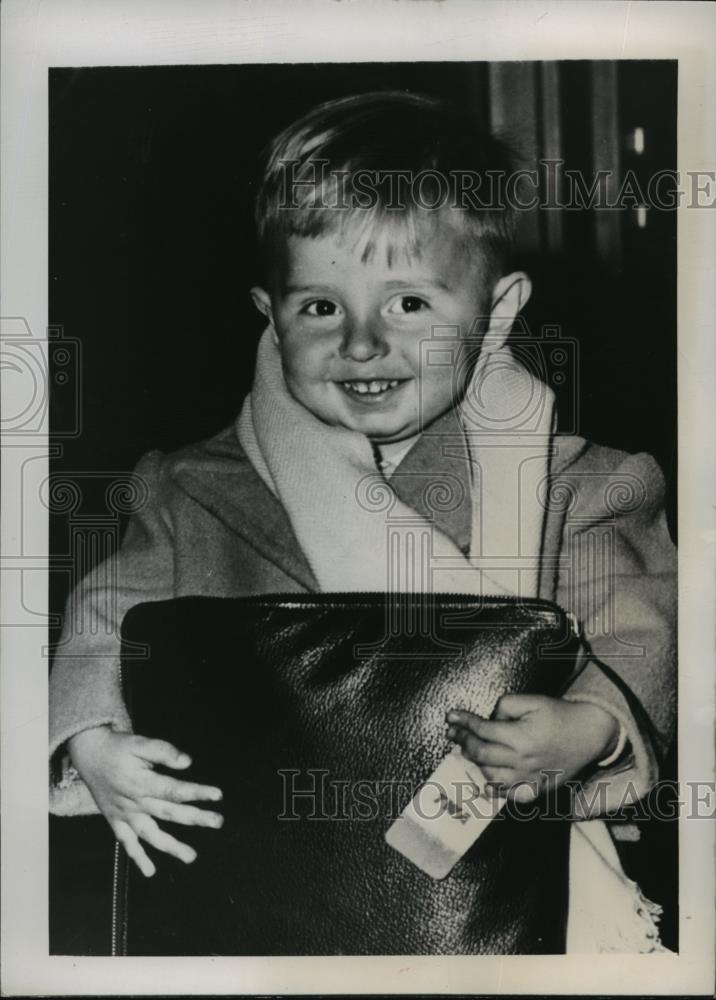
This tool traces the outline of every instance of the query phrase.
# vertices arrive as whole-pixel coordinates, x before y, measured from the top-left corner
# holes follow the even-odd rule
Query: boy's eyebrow
[[[403,279],[396,279],[386,282],[386,287],[409,287],[419,285],[439,288],[446,291],[451,291],[449,284],[439,278],[417,277],[409,280]]]
[[[451,291],[450,287],[444,280],[437,278],[418,277],[410,280],[404,279],[395,279],[385,282],[385,287],[392,288],[421,286],[436,287],[446,291]],[[331,285],[314,284],[302,285],[289,284],[284,287],[284,294],[297,294],[310,292],[314,293],[323,292],[330,292],[334,290]]]
[[[295,294],[307,292],[328,292],[333,290],[331,286],[327,285],[321,285],[317,284],[313,285],[299,285],[289,284],[284,286],[284,294]]]

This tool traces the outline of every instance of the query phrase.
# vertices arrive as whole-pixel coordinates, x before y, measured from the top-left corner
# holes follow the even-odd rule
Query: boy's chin
[[[398,433],[387,433],[383,434],[377,433],[367,433],[366,435],[373,444],[378,445],[384,445],[399,444],[402,442],[407,441],[417,436],[421,430],[417,427],[413,427],[402,431]]]
[[[373,421],[347,421],[346,427],[350,422],[350,429],[363,434],[375,445],[397,444],[415,437],[419,433],[420,429],[413,420],[407,423],[383,424]]]
[[[418,421],[413,418],[407,423],[399,427],[369,428],[361,428],[362,433],[364,433],[374,445],[396,445],[414,439],[440,419],[446,411],[433,415],[425,415],[422,420]]]
[[[387,421],[384,414],[380,420],[375,415],[356,418],[354,415],[341,415],[336,424],[348,430],[362,434],[368,438],[373,444],[378,445],[396,444],[414,437],[419,433],[419,428],[414,419],[409,419],[405,422],[399,420]]]

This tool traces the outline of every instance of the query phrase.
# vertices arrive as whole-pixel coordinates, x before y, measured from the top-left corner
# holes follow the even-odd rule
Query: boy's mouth
[[[357,380],[343,381],[339,383],[348,393],[354,396],[365,397],[379,397],[384,395],[391,390],[396,388],[406,380],[402,379],[375,379],[373,380]]]

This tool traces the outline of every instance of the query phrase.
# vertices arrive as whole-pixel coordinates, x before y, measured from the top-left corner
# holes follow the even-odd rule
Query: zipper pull
[[[566,612],[566,617],[569,622],[571,627],[572,633],[576,638],[580,638],[581,634],[581,630],[579,622],[576,616],[573,612]]]

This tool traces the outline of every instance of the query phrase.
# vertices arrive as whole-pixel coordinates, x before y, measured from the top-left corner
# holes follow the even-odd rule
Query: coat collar
[[[172,461],[171,476],[185,493],[220,520],[230,530],[309,591],[318,591],[318,583],[299,544],[285,510],[254,469],[238,439],[236,427],[233,423],[214,438],[183,450]],[[464,438],[456,413],[449,411],[424,432],[391,477],[391,483],[400,499],[431,521],[464,551],[469,548],[471,519],[470,506],[470,470]],[[584,439],[574,436],[556,436],[551,473],[563,472],[588,446]]]

